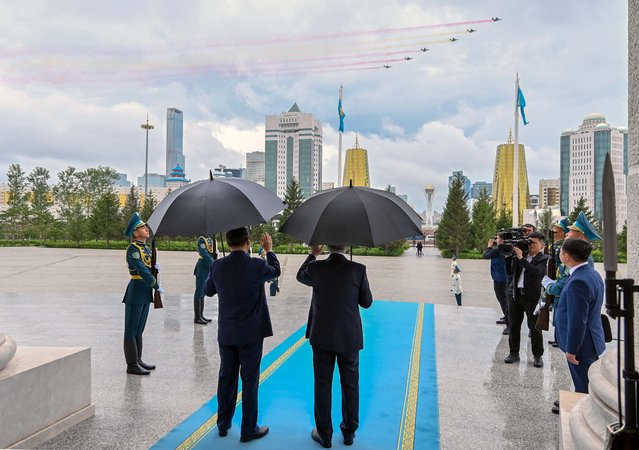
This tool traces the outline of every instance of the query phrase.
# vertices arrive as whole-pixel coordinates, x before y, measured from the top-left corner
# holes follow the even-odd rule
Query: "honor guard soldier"
[[[209,273],[209,269],[213,261],[217,259],[216,246],[215,240],[209,237],[200,236],[197,241],[197,248],[199,257],[194,270],[194,274],[196,278],[196,284],[194,296],[194,323],[207,325],[211,320],[203,316],[204,300],[204,294],[205,284]]]
[[[130,275],[130,280],[123,301],[125,305],[124,352],[127,365],[127,373],[138,375],[148,375],[156,367],[145,363],[141,361],[143,346],[142,335],[147,319],[150,305],[153,301],[153,289],[164,292],[151,272],[151,250],[145,243],[151,233],[136,211],[132,216],[125,231],[125,237],[131,238],[131,242],[126,251],[126,258]]]

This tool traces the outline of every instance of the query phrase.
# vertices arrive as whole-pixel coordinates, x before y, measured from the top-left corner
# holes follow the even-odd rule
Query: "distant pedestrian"
[[[453,254],[450,268],[451,272],[451,276],[454,275],[454,269],[458,266],[457,261],[457,259],[455,255],[454,256]]]
[[[419,257],[423,256],[422,255],[423,245],[421,241],[418,241],[417,245],[416,243],[417,255]]]
[[[452,281],[452,286],[451,290],[455,296],[456,302],[458,307],[462,305],[462,292],[461,277],[460,273],[461,271],[458,266],[455,266],[453,270]]]

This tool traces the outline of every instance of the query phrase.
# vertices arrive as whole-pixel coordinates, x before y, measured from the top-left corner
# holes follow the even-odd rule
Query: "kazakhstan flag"
[[[518,86],[518,104],[524,125],[526,125],[530,122],[527,122],[524,110],[526,103],[524,96],[520,88]]]
[[[338,104],[338,112],[340,120],[339,131],[342,132],[344,131],[344,120],[345,114],[342,108],[342,100],[341,96],[340,96]]]

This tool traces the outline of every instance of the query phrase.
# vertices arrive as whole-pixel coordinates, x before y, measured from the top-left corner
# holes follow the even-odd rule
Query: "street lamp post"
[[[142,124],[141,127],[146,130],[146,141],[145,164],[145,177],[144,188],[145,202],[147,197],[148,179],[148,136],[149,130],[154,129],[153,125],[149,124],[148,115],[147,113],[146,123]]]

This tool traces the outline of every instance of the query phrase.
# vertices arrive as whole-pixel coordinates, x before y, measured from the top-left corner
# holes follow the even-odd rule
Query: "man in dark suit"
[[[542,355],[544,351],[542,334],[535,326],[536,320],[534,312],[541,293],[541,281],[546,274],[548,255],[543,254],[545,243],[545,236],[538,232],[532,232],[528,236],[531,242],[528,247],[528,255],[524,256],[522,249],[515,246],[513,250],[513,300],[509,305],[509,313],[510,329],[509,342],[510,352],[503,362],[510,364],[519,361],[521,325],[525,314],[528,326],[531,333],[532,351],[534,359],[533,366],[538,367],[543,367]]]
[[[231,426],[237,400],[238,386],[238,372],[242,379],[242,420],[240,442],[246,442],[263,437],[269,432],[268,426],[257,426],[259,376],[263,344],[263,339],[273,335],[264,286],[265,282],[280,275],[280,266],[276,256],[272,251],[272,240],[268,233],[264,235],[261,243],[266,252],[266,261],[260,258],[252,258],[247,254],[250,244],[248,231],[245,227],[227,231],[226,239],[231,251],[229,255],[215,261],[211,264],[205,290],[207,296],[218,294],[218,341],[221,360],[217,392],[218,402],[218,413],[217,424],[220,436],[226,436]]]
[[[352,445],[359,422],[359,352],[363,347],[363,334],[359,307],[368,308],[372,303],[372,297],[364,265],[349,261],[343,254],[345,246],[329,245],[330,255],[326,260],[315,260],[322,251],[323,246],[313,246],[309,255],[298,271],[296,280],[313,288],[313,292],[306,333],[313,351],[315,415],[316,428],[312,429],[311,438],[327,449],[331,447],[333,429],[331,417],[332,379],[336,359],[339,368],[342,393],[342,421],[340,425],[345,445]]]
[[[605,341],[601,318],[601,314],[604,292],[604,284],[601,276],[587,263],[592,250],[592,245],[584,240],[571,238],[564,241],[560,254],[561,261],[569,268],[570,274],[568,279],[561,292],[560,300],[556,307],[555,318],[556,340],[559,347],[565,353],[569,368],[576,392],[588,393],[588,369],[599,357],[605,350]]]

